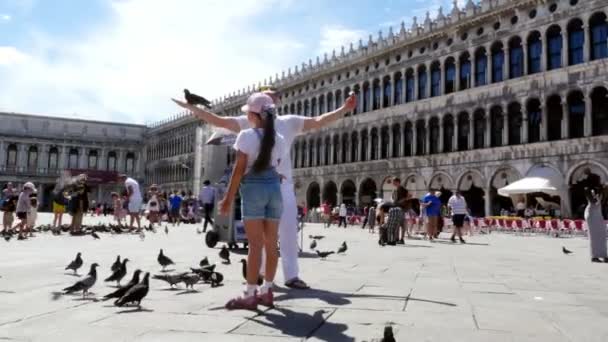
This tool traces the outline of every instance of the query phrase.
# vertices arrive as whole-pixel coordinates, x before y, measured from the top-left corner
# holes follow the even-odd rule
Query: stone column
[[[468,128],[469,128],[468,135],[468,146],[467,150],[473,150],[474,148],[474,113],[470,113],[469,119],[469,123]]]
[[[477,68],[476,63],[475,51],[469,51],[471,68],[471,71],[469,79],[469,88],[473,88],[477,85],[476,78],[476,72]]]
[[[563,116],[561,124],[561,131],[562,139],[568,139],[570,134],[569,135],[570,116],[568,103],[566,98],[562,96],[561,106],[562,104],[562,114]]]
[[[400,96],[400,103],[402,104],[406,103],[406,94],[407,90],[406,75],[406,69],[402,69],[402,90]]]
[[[360,83],[359,84],[360,93],[359,96],[359,103],[357,113],[359,114],[363,112],[363,103],[364,95],[363,82],[362,82]],[[343,103],[344,103],[348,96],[348,94],[343,94]]]
[[[430,98],[431,96],[432,79],[431,74],[431,67],[430,69],[431,64],[430,62],[425,64],[426,71],[427,75],[426,92],[426,98]]]
[[[547,107],[544,99],[542,99],[542,102],[540,107],[541,111],[540,135],[540,141],[547,141],[547,137],[548,137],[547,133],[548,127],[547,123],[548,119]]]
[[[200,125],[195,128],[194,164],[193,167],[193,194],[198,197],[201,187],[202,161],[203,137],[203,129]]]
[[[413,101],[415,101],[419,99],[419,87],[418,68],[416,67],[415,66],[413,71],[414,83],[414,92]]]
[[[454,92],[458,92],[460,89],[460,60],[459,58],[455,58],[455,81],[455,87]]]
[[[327,162],[328,165],[332,165],[336,164],[336,160],[334,160],[334,156],[335,146],[333,142],[333,139],[330,138],[330,152],[329,159]]]
[[[521,142],[524,144],[528,143],[529,139],[529,129],[528,114],[524,107],[524,110],[522,110],[522,137]],[[527,101],[521,101],[524,103]]]
[[[444,62],[445,64],[445,59],[440,59],[440,90],[439,94],[440,96],[444,94],[445,94],[445,67]]]
[[[413,122],[412,133],[412,143],[410,148],[411,150],[411,154],[412,156],[416,156],[417,154],[417,128],[416,121]]]
[[[568,66],[568,47],[569,45],[568,40],[567,27],[562,26],[561,29],[562,42],[561,57],[561,66],[562,68]]]
[[[528,46],[527,42],[524,37],[522,41],[522,45],[523,65],[523,70],[522,75],[527,75],[529,74],[528,65]],[[546,55],[543,53],[541,60],[546,60]],[[545,70],[542,66],[542,61],[541,64],[541,70]],[[544,45],[542,38],[541,39],[541,44]]]
[[[68,155],[69,147],[64,145],[63,146],[59,146],[60,153],[59,160],[59,167],[58,165],[59,170],[63,170],[67,169],[68,165]]]
[[[509,66],[510,56],[508,46],[508,42],[503,41],[503,57],[504,55],[503,62],[503,81],[509,79]]]
[[[48,169],[49,149],[50,149],[48,144],[43,144],[39,147],[38,154],[38,158],[37,165],[38,171],[36,172],[43,173],[48,173]]]
[[[367,132],[367,138],[368,136],[366,147],[365,145],[366,151],[367,162],[368,161],[372,160],[371,157],[372,143],[371,130],[368,129]]]
[[[592,136],[593,132],[592,107],[591,93],[590,91],[584,99],[585,103],[584,125],[584,136],[587,137]]]
[[[503,129],[502,134],[503,132],[503,137],[502,146],[508,146],[509,144],[509,122],[508,117],[509,119],[508,111],[504,110],[506,108],[503,103],[502,107],[503,117]]]
[[[454,134],[452,138],[453,142],[452,144],[453,150],[454,151],[459,151],[458,141],[459,133],[459,124],[458,115],[455,115],[454,118]]]
[[[425,120],[425,129],[424,127],[425,133],[425,148],[423,152],[426,155],[430,154],[431,148],[431,140],[430,123],[430,119],[428,118],[426,119]]]
[[[485,216],[490,216],[494,214],[491,211],[491,202],[490,189],[487,185],[484,189],[484,202]]]
[[[4,141],[0,140],[0,170],[4,170],[1,168],[5,165],[7,157],[6,154],[6,143],[5,145]]]
[[[98,160],[97,170],[101,170],[105,171],[107,168],[107,156],[108,152],[106,148],[102,148],[97,151],[99,151],[99,155]]]
[[[391,92],[389,95],[389,106],[394,106],[395,102],[395,91],[396,87],[394,74],[393,72],[390,76],[389,82],[391,86]]]
[[[443,153],[444,151],[444,132],[443,117],[439,117],[439,134],[438,143],[439,145],[437,149],[438,153]]]
[[[541,71],[547,71],[548,69],[548,39],[545,39],[545,37],[541,35],[540,41],[541,43],[542,48],[541,65]]]
[[[584,62],[589,62],[590,60],[590,54],[591,44],[590,37],[591,31],[590,33],[589,25],[586,24],[587,20],[586,20],[582,22],[584,23],[582,27],[584,31],[584,43],[583,54]]]
[[[491,118],[491,114],[490,109],[492,108],[488,108],[486,111],[485,121],[486,119],[485,125],[486,127],[484,141],[484,145],[487,149],[491,147],[491,137],[492,131]]]
[[[394,133],[392,127],[392,125],[389,125],[388,128],[388,138],[389,136],[388,143],[387,156],[389,159],[392,158],[396,157],[393,152],[394,138]]]
[[[78,168],[81,169],[87,169],[88,167],[88,154],[89,148],[81,147],[78,151]]]
[[[385,92],[384,77],[381,77],[379,81],[380,90],[380,94],[379,109],[385,108],[384,107],[384,98]],[[390,108],[390,103],[388,105]]]
[[[374,93],[374,80],[372,79],[368,81],[369,83],[369,87],[368,112],[369,112],[373,111]]]
[[[19,170],[23,170],[27,168],[27,152],[26,147],[24,143],[19,143],[17,146],[17,169]]]

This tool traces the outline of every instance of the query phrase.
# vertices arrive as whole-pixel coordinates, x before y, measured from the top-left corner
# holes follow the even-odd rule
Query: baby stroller
[[[389,208],[388,217],[385,223],[381,225],[379,229],[380,231],[379,245],[395,245],[399,238],[399,229],[404,219],[404,214],[401,208],[397,207]]]

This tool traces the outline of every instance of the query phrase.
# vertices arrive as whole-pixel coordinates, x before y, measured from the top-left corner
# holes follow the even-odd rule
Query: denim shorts
[[[279,220],[283,211],[282,198],[280,184],[280,177],[274,168],[256,173],[251,171],[243,177],[240,185],[241,207],[243,220],[254,220],[258,219],[273,220]]]

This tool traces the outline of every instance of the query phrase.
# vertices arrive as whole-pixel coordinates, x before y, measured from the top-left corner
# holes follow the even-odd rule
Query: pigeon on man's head
[[[208,258],[209,257],[205,257],[199,262],[199,266],[201,267],[208,266],[210,264]]]

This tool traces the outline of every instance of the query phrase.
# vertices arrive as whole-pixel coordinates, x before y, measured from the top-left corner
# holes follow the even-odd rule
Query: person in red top
[[[327,201],[322,204],[323,216],[325,219],[326,220],[324,226],[327,228],[329,228],[331,224],[331,204]]]

